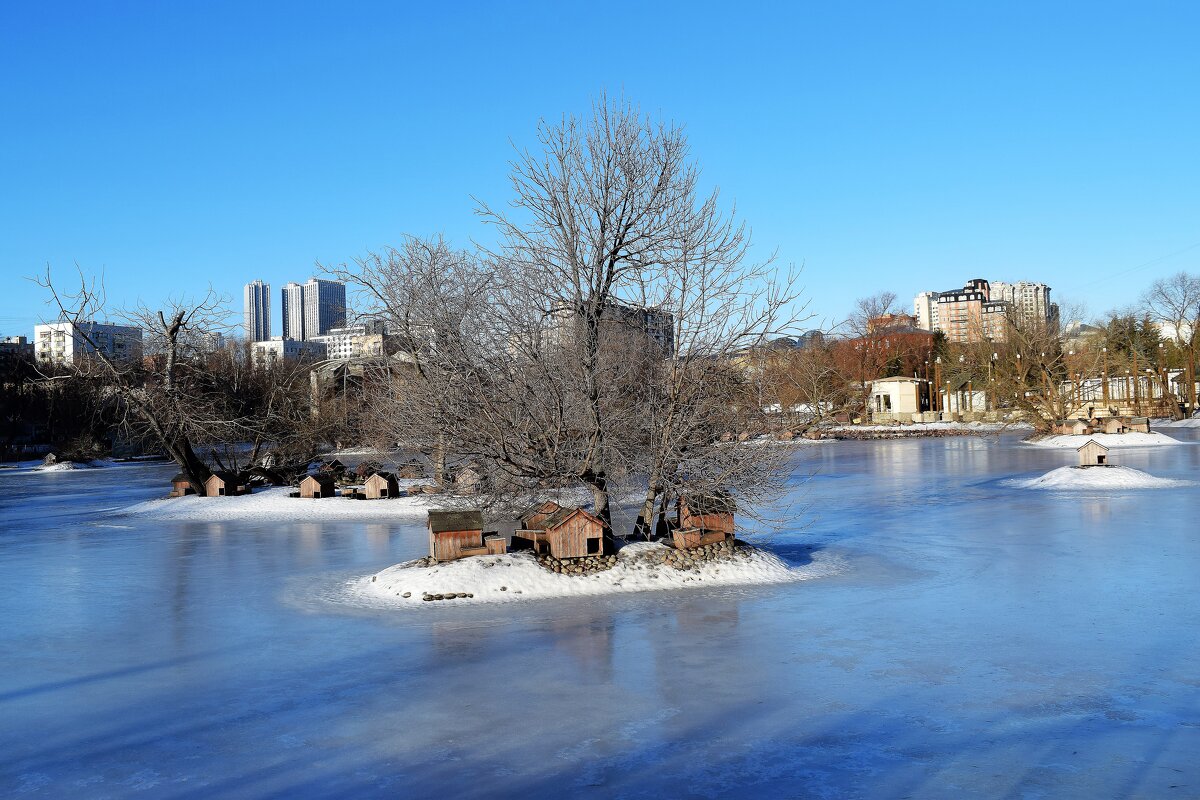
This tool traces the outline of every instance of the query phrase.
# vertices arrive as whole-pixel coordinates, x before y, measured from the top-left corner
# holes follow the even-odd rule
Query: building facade
[[[310,338],[326,335],[331,329],[344,327],[346,323],[346,289],[344,283],[313,278],[303,286],[304,318],[304,326],[305,338]]]
[[[310,341],[322,342],[326,347],[328,359],[351,359],[385,355],[385,328],[381,322],[372,322],[359,325],[330,329],[325,335],[310,337]]]
[[[245,285],[244,290],[244,323],[247,341],[263,341],[271,339],[270,286],[259,279]]]
[[[276,361],[295,360],[302,360],[317,361],[326,358],[326,349],[324,344],[320,342],[288,339],[281,337],[275,337],[270,340],[252,343],[252,354],[255,365],[264,366]]]
[[[934,331],[939,329],[938,305],[939,293],[932,291],[918,293],[914,299],[914,315],[917,320],[916,326],[926,331]]]
[[[1053,317],[1053,305],[1050,301],[1050,287],[1044,284],[1025,281],[1020,281],[1015,283],[995,282],[991,284],[990,293],[992,301],[1001,301],[1009,303],[1015,320],[1020,323],[1043,323],[1051,321]]]
[[[674,357],[676,348],[673,314],[659,308],[628,305],[611,302],[602,310],[601,323],[608,323],[613,331],[628,331],[644,337],[649,345],[666,357]],[[581,320],[574,309],[563,306],[551,312],[546,338],[547,342],[555,346],[566,346],[576,332]]]
[[[284,339],[299,340],[304,340],[306,336],[304,306],[304,286],[294,282],[289,282],[281,289],[281,334]]]
[[[33,360],[34,354],[34,345],[24,336],[9,336],[0,340],[0,360]]]
[[[62,365],[75,363],[89,354],[99,352],[115,361],[128,363],[141,360],[143,353],[143,331],[138,327],[92,322],[88,321],[75,325],[70,322],[58,322],[35,326],[34,336],[35,356],[39,362]]]

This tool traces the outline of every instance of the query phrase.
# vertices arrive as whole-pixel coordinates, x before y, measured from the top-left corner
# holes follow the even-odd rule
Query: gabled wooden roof
[[[584,515],[597,524],[602,524],[600,518],[581,508],[560,508],[554,512],[542,523],[542,527],[547,531],[562,526],[572,518],[577,515]]]
[[[302,485],[306,481],[310,480],[314,481],[320,485],[322,489],[334,487],[336,485],[334,477],[329,474],[307,474],[301,481]]]
[[[482,512],[478,510],[469,510],[465,511],[428,511],[428,525],[432,533],[454,531],[465,531],[482,530],[483,526]]]

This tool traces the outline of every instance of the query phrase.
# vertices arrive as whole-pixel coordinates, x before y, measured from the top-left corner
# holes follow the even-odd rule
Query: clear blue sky
[[[684,123],[706,176],[753,226],[757,243],[804,267],[812,309],[822,317],[842,317],[856,297],[888,288],[908,303],[914,291],[958,286],[969,277],[1042,280],[1095,313],[1130,302],[1149,280],[1180,269],[1200,269],[1200,3],[1045,2],[1023,3],[682,3],[678,5],[608,2],[449,4],[352,3],[6,2],[0,14],[0,334],[27,333],[46,310],[40,290],[20,278],[45,268],[103,270],[112,299],[127,302],[213,286],[240,301],[242,283],[257,277],[272,283],[276,318],[281,283],[310,277],[315,261],[338,262],[413,234],[441,232],[458,242],[485,235],[473,214],[471,195],[503,202],[510,143],[531,144],[538,119],[584,109],[598,90],[623,91],[647,111]]]

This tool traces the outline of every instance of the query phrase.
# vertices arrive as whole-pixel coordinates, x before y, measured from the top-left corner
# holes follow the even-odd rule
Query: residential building
[[[306,338],[304,306],[304,286],[290,281],[281,289],[281,332],[284,339],[301,341]]]
[[[327,349],[327,357],[331,359],[350,359],[384,355],[385,345],[385,328],[381,322],[372,322],[358,325],[331,329],[324,335],[312,337],[308,340],[324,343]]]
[[[920,292],[914,299],[914,315],[917,320],[916,326],[926,331],[934,331],[939,329],[938,305],[939,293],[934,291]]]
[[[1014,283],[994,282],[990,286],[990,298],[994,301],[1003,301],[1010,304],[1016,322],[1025,324],[1049,322],[1055,315],[1055,310],[1049,298],[1051,288],[1045,284],[1022,281]]]
[[[34,345],[24,336],[9,336],[0,340],[0,360],[6,361],[13,360],[32,360],[34,356]]]
[[[275,337],[266,341],[252,343],[253,360],[256,365],[263,366],[275,361],[294,360],[306,360],[317,361],[326,358],[326,346],[321,342],[286,339],[282,337]]]
[[[889,330],[918,328],[918,321],[916,315],[911,315],[890,313],[868,318],[867,323],[867,333],[874,333]]]
[[[346,288],[344,283],[313,278],[303,286],[304,308],[304,326],[305,338],[309,339],[327,334],[331,329],[344,327],[346,323]]]
[[[978,278],[968,281],[963,289],[938,292],[937,329],[943,331],[950,342],[1004,341],[1007,337],[1007,321],[1010,308],[1008,302],[992,300],[989,281]]]
[[[611,302],[601,313],[601,322],[617,323],[620,327],[615,330],[628,330],[642,335],[664,356],[671,357],[675,355],[674,320],[673,314],[660,308],[639,306]],[[574,329],[579,318],[575,310],[565,305],[551,312],[546,340],[552,344],[562,345],[568,341],[567,337]]]
[[[259,279],[245,285],[244,290],[244,322],[247,340],[252,342],[269,340],[271,336],[270,291],[270,286]]]
[[[76,324],[65,321],[35,326],[34,336],[35,354],[39,361],[55,364],[75,363],[90,353],[99,352],[115,361],[128,362],[140,361],[143,353],[142,330],[136,327],[89,321]]]
[[[285,339],[304,340],[325,335],[332,329],[344,327],[346,322],[346,293],[345,284],[340,282],[311,278],[306,284],[290,282],[283,287],[281,294],[282,303],[281,312],[283,335]]]

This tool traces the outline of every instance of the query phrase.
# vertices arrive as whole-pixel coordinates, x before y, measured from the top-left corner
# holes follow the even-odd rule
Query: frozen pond
[[[808,505],[808,523],[776,535],[768,546],[795,565],[828,558],[844,565],[836,575],[792,584],[467,608],[449,606],[406,611],[357,608],[339,599],[343,581],[425,552],[419,522],[170,522],[115,516],[105,510],[160,495],[171,468],[145,465],[53,474],[0,473],[0,796],[65,797],[770,797],[1196,797],[1200,781],[1200,487],[1065,493],[1014,488],[1010,483],[1072,462],[1074,453],[1019,445],[1011,436],[822,444],[804,447],[796,458],[797,500]],[[1173,480],[1200,478],[1200,429],[1171,431],[1183,446],[1114,451],[1116,462]]]

